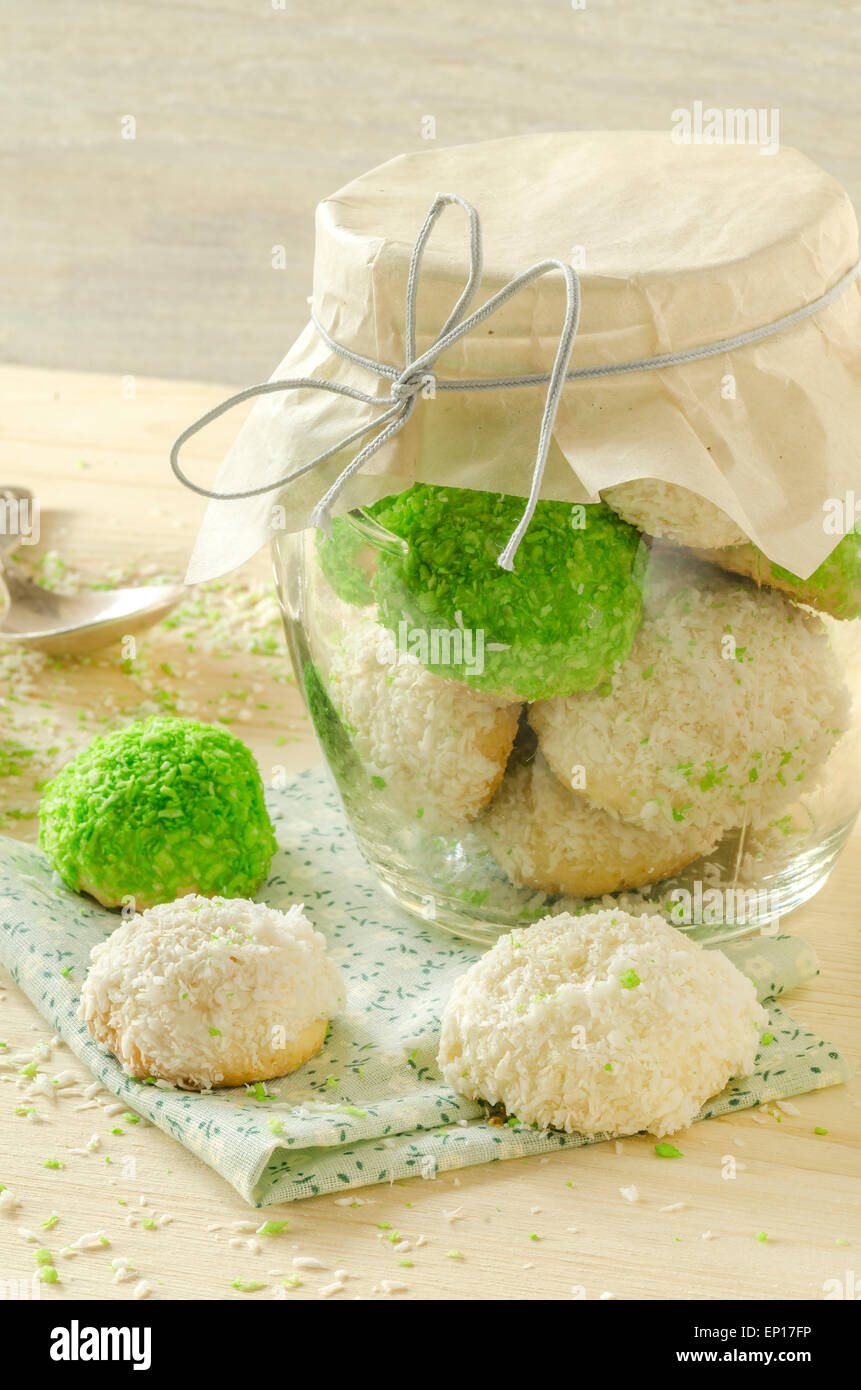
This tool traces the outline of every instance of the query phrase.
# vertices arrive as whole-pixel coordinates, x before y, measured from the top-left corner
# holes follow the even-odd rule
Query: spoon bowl
[[[132,635],[150,626],[165,616],[186,594],[185,586],[176,584],[143,586],[94,591],[78,595],[60,595],[18,575],[1,560],[17,546],[18,536],[0,533],[0,589],[5,588],[8,598],[6,609],[0,618],[0,638],[32,648],[54,653],[81,654],[95,650],[128,635]],[[24,488],[0,488],[0,500],[32,501],[31,495]]]

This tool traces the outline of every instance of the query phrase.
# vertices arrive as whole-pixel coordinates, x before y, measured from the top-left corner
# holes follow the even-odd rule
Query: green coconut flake
[[[237,1279],[232,1282],[231,1287],[245,1293],[255,1292],[266,1287],[264,1282],[256,1280],[245,1280]]]
[[[42,1166],[48,1169],[62,1169],[65,1165],[59,1160],[55,1158],[52,1158],[45,1160]]]
[[[256,1234],[268,1236],[280,1234],[289,1224],[287,1220],[277,1221],[268,1220],[257,1230]]]
[[[763,1231],[759,1231],[756,1236],[757,1241],[761,1243],[767,1242],[769,1238],[767,1232]]]
[[[270,1117],[267,1122],[268,1123],[268,1127],[273,1134],[278,1135],[283,1134],[283,1120],[274,1117]]]
[[[760,1039],[760,1045],[767,1046],[774,1042],[774,1037],[773,1033],[766,1031],[768,1032],[763,1033]]]
[[[461,1260],[464,1258],[463,1253],[459,1250],[450,1250],[446,1252],[446,1258],[457,1260]]]
[[[56,1269],[52,1266],[40,1268],[39,1275],[40,1281],[49,1284],[55,1284],[59,1282],[59,1277]]]
[[[407,542],[407,554],[380,550],[373,585],[380,621],[395,628],[403,618],[413,633],[426,633],[427,654],[417,645],[414,654],[436,673],[501,695],[532,700],[594,688],[611,677],[615,664],[626,659],[640,623],[647,551],[639,533],[602,503],[577,507],[541,499],[509,573],[496,562],[522,516],[523,497],[420,483],[370,508],[378,523]],[[460,629],[484,636],[484,671],[453,643],[440,644],[438,635]]]
[[[623,973],[619,978],[620,984],[626,989],[630,989],[635,988],[641,984],[641,980],[634,969],[630,968]]]
[[[40,845],[66,883],[75,890],[96,886],[102,896],[119,902],[125,897],[169,902],[194,882],[202,896],[252,897],[267,873],[276,843],[264,802],[262,782],[250,749],[226,729],[190,720],[157,715],[96,738],[45,787],[40,808]]]
[[[660,1142],[654,1146],[654,1151],[657,1156],[664,1158],[675,1158],[685,1156],[675,1146],[667,1142]]]
[[[817,1135],[823,1136],[828,1134],[828,1128],[820,1126],[814,1126],[814,1133]]]
[[[52,1213],[46,1220],[40,1223],[40,1228],[46,1229],[50,1229],[57,1224],[60,1218],[58,1213]]]
[[[40,1248],[34,1252],[34,1257],[37,1265],[45,1266],[49,1266],[53,1265],[53,1258],[51,1253],[48,1249]]]

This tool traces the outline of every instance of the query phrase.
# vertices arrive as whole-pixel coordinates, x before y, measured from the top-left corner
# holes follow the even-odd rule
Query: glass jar
[[[420,484],[335,520],[330,537],[314,530],[277,535],[273,543],[276,576],[292,660],[322,749],[358,843],[388,893],[413,913],[479,943],[552,912],[582,910],[586,902],[662,911],[678,926],[725,939],[771,923],[819,890],[846,842],[861,801],[857,693],[861,687],[861,622],[814,609],[817,575],[803,587],[751,549],[743,566],[739,547],[697,549],[646,534],[605,504],[540,503],[509,575],[495,561],[523,508],[523,498]],[[854,534],[840,542],[854,567],[859,543]],[[831,587],[823,585],[822,605],[835,609]]]

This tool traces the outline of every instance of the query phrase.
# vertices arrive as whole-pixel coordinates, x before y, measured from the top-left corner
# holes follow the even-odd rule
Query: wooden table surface
[[[773,1106],[695,1125],[682,1141],[683,1159],[658,1160],[647,1137],[360,1190],[361,1206],[338,1205],[331,1195],[255,1213],[226,1183],[155,1127],[127,1126],[80,1094],[90,1079],[66,1048],[58,1047],[45,1068],[50,1076],[70,1069],[82,1085],[34,1101],[38,1122],[16,1115],[28,1083],[13,1070],[0,1071],[0,1181],[15,1193],[21,1205],[0,1215],[0,1280],[31,1280],[36,1246],[27,1231],[55,1252],[87,1232],[104,1231],[110,1244],[57,1263],[61,1283],[41,1286],[42,1298],[131,1298],[140,1279],[157,1299],[268,1299],[295,1259],[314,1257],[324,1268],[304,1268],[291,1299],[325,1298],[335,1270],[348,1271],[342,1298],[463,1299],[822,1299],[828,1289],[846,1286],[859,1257],[859,1142],[861,1131],[858,1091],[850,1085],[798,1098],[789,1113]],[[41,551],[59,549],[69,564],[96,577],[115,567],[181,572],[201,510],[200,501],[171,484],[166,464],[168,444],[183,425],[226,393],[213,385],[137,380],[133,399],[120,378],[3,367],[0,482],[25,482],[43,505]],[[0,740],[35,710],[52,721],[58,745],[75,747],[90,721],[150,699],[180,701],[180,711],[230,719],[255,751],[265,778],[275,766],[306,767],[319,760],[295,687],[285,679],[287,652],[233,650],[229,660],[203,642],[192,658],[160,636],[141,643],[145,671],[170,666],[168,695],[145,674],[130,678],[116,648],[90,662],[29,663],[25,677],[11,681],[20,703],[0,704]],[[838,1045],[856,1066],[861,1052],[858,900],[861,895],[861,839],[856,834],[827,888],[791,919],[791,928],[812,940],[822,960],[821,976],[789,1000],[792,1015]],[[50,1032],[22,993],[0,982],[0,1038],[21,1055]],[[5,831],[33,838],[32,793],[24,778],[4,787]],[[253,1232],[262,1219],[288,1219],[284,1233],[256,1241]],[[114,1284],[110,1260],[131,1258],[136,1277]],[[267,561],[260,556],[239,583],[267,582]],[[261,1290],[243,1294],[230,1286],[237,1279],[263,1282]],[[392,1228],[411,1246],[408,1252],[393,1252]],[[233,426],[206,444],[213,458]],[[44,1168],[47,1156],[61,1157],[63,1169]],[[633,1186],[640,1199],[631,1203],[619,1190]],[[53,1211],[60,1215],[55,1227],[39,1229]],[[93,1134],[101,1136],[98,1152],[86,1151]],[[10,694],[7,669],[0,697]]]

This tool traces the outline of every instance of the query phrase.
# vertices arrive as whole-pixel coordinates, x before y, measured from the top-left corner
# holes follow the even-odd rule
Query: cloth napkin
[[[435,1063],[440,1016],[454,980],[481,954],[481,949],[417,921],[390,902],[357,849],[340,805],[325,773],[314,768],[268,798],[280,848],[261,896],[277,909],[301,901],[347,978],[346,1011],[335,1019],[323,1051],[295,1074],[260,1086],[196,1093],[137,1082],[96,1046],[75,1013],[91,947],[118,926],[118,915],[66,889],[39,850],[0,836],[0,961],[87,1068],[128,1107],[162,1128],[227,1179],[246,1200],[257,1207],[485,1162],[541,1154],[598,1140],[525,1126],[493,1126],[481,1105],[453,1093],[441,1080]],[[772,1001],[819,971],[814,952],[801,938],[756,936],[717,945],[713,930],[706,944],[723,950],[754,981],[771,1017],[753,1075],[736,1080],[702,1109],[699,1120],[846,1081],[849,1069],[838,1050],[795,1023]]]

